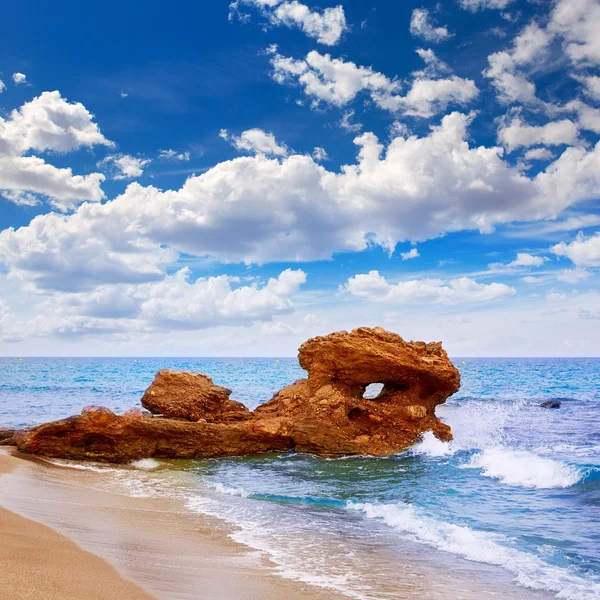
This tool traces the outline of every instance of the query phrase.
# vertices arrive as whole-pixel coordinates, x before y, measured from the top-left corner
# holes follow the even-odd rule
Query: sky
[[[379,325],[414,340],[442,341],[451,356],[600,356],[600,35],[599,0],[446,0],[442,1],[334,0],[248,0],[168,3],[106,0],[101,7],[71,0],[35,1],[4,6],[4,27],[0,42],[0,356],[293,356],[304,339],[338,330]]]

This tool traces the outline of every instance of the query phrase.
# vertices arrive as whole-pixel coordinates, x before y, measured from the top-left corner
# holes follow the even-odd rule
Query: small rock
[[[539,406],[543,408],[552,409],[557,409],[561,407],[561,402],[557,400],[547,400],[549,401],[542,402]]]

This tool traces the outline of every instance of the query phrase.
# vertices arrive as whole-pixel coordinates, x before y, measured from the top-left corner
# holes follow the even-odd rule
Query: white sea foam
[[[144,458],[146,459],[141,459],[133,461],[129,464],[137,469],[149,471],[154,470],[160,467],[161,463],[151,458]]]
[[[58,459],[45,459],[50,463],[56,466],[73,469],[89,471],[100,473],[122,473],[122,469],[112,467],[94,463],[79,463],[74,461]]]
[[[206,486],[220,493],[232,496],[242,497],[247,498],[251,493],[243,488],[232,487],[226,486],[219,482],[204,482]]]
[[[466,526],[443,522],[423,514],[414,507],[403,503],[389,504],[350,503],[347,508],[364,513],[367,518],[380,520],[403,534],[406,539],[426,544],[435,548],[458,555],[469,560],[498,566],[513,574],[518,583],[531,589],[553,591],[557,598],[568,600],[600,600],[600,583],[586,580],[573,574],[565,568],[552,566],[534,555],[519,550],[511,546],[512,541],[504,536],[473,530]]]
[[[409,450],[412,455],[423,455],[433,457],[438,457],[453,455],[457,450],[456,446],[449,442],[444,442],[437,439],[431,431],[429,431],[424,433],[420,442],[419,442]]]
[[[583,478],[583,474],[576,468],[560,461],[540,457],[530,452],[522,450],[515,450],[498,447],[499,448],[488,448],[472,456],[469,463],[461,466],[461,468],[481,469],[484,476],[496,479],[507,485],[541,489],[558,488],[567,488],[577,483]]]

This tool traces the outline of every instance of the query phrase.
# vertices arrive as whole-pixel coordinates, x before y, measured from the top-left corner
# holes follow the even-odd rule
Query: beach
[[[307,586],[285,581],[268,575],[253,564],[237,545],[215,530],[199,528],[198,522],[180,513],[167,502],[106,494],[87,486],[98,474],[55,467],[31,457],[21,457],[8,447],[0,447],[0,561],[3,566],[0,583],[3,595],[20,600],[42,597],[46,600],[97,600],[115,598],[121,600],[188,599],[201,597],[207,599],[275,600],[281,598],[297,600],[307,597]],[[325,600],[334,596],[311,589],[309,597]]]

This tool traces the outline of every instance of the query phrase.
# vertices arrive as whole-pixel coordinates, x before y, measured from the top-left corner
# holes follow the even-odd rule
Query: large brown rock
[[[301,346],[299,352],[300,365],[308,372],[308,379],[299,381],[281,390],[272,400],[255,409],[256,418],[263,419],[274,416],[285,416],[293,421],[292,429],[296,450],[325,455],[359,454],[385,455],[400,451],[416,442],[424,431],[431,430],[438,438],[446,441],[451,439],[450,428],[435,417],[435,407],[460,388],[460,375],[439,343],[407,342],[397,335],[380,328],[360,328],[349,333],[344,331],[310,339]],[[384,384],[377,398],[364,398],[366,387],[374,383]]]
[[[380,328],[360,328],[349,333],[344,331],[309,340],[299,348],[299,361],[309,376],[279,391],[272,399],[252,412],[239,403],[229,399],[230,391],[213,384],[209,376],[161,370],[142,398],[142,405],[161,417],[143,418],[137,410],[118,416],[104,408],[86,407],[80,415],[17,433],[13,439],[21,451],[56,457],[104,460],[118,462],[147,457],[187,458],[244,455],[270,451],[293,450],[326,456],[359,455],[388,455],[405,449],[419,440],[423,432],[432,431],[441,440],[451,440],[450,428],[435,416],[435,407],[460,388],[460,376],[439,343],[407,342],[397,335]],[[376,398],[364,398],[365,389],[371,383],[381,383],[384,387]]]
[[[159,414],[165,417],[178,418],[194,421],[204,420],[211,423],[247,420],[251,418],[251,414],[247,407],[239,402],[230,399],[231,390],[214,384],[211,378],[203,374],[165,370],[160,370],[156,376],[153,382],[142,397],[142,406],[154,414]]]

